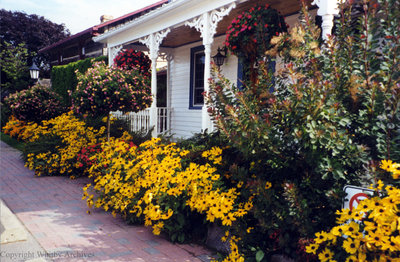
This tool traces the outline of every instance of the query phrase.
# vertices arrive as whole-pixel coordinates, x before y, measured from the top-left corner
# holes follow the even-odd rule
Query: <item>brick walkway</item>
[[[73,180],[63,177],[36,177],[33,172],[25,168],[19,152],[0,141],[0,180],[1,184],[0,197],[20,220],[48,254],[46,259],[57,261],[127,261],[131,262],[148,261],[160,262],[165,261],[209,261],[209,251],[202,247],[194,245],[179,245],[171,243],[161,237],[152,235],[151,228],[127,225],[121,218],[115,218],[109,213],[99,210],[94,210],[88,215],[85,201],[81,200],[83,186],[90,182],[86,177]]]

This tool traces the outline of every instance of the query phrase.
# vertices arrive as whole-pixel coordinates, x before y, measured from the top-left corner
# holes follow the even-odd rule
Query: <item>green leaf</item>
[[[185,235],[186,234],[183,233],[179,234],[178,238],[178,242],[183,243],[185,240]]]
[[[263,259],[265,255],[263,251],[262,250],[258,250],[260,251],[257,251],[256,256],[256,261],[259,262]]]

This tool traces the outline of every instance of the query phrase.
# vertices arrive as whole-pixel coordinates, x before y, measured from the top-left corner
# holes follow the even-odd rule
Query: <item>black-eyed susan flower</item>
[[[381,169],[388,171],[390,170],[393,164],[393,161],[391,160],[382,160],[380,166]]]
[[[336,226],[332,228],[331,233],[335,236],[342,236],[344,233],[343,226],[341,225],[337,226]]]
[[[355,254],[359,248],[360,246],[360,241],[356,239],[352,239],[350,237],[343,241],[343,247],[347,253],[351,254]]]
[[[309,253],[316,254],[317,251],[319,247],[319,245],[315,243],[312,243],[306,246],[306,252]]]
[[[330,249],[326,248],[322,251],[322,252],[318,254],[318,257],[321,262],[325,262],[330,261],[333,257],[333,253]]]
[[[351,221],[353,222],[348,223],[350,224],[345,224],[343,227],[343,233],[348,236],[352,236],[357,232],[359,232],[359,224],[355,222]]]
[[[318,232],[315,234],[316,238],[314,239],[315,243],[320,244],[327,240],[328,240],[328,236],[327,232],[323,231],[319,232]]]

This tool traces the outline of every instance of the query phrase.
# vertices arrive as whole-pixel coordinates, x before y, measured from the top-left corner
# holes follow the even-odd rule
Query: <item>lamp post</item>
[[[39,78],[39,70],[40,70],[35,63],[34,61],[32,65],[29,69],[30,70],[30,74],[31,78],[34,80],[35,84]]]
[[[221,49],[221,48],[218,47],[218,51],[216,55],[212,57],[214,62],[218,67],[219,69],[224,63],[224,61],[226,57],[226,52],[227,52],[226,48]],[[224,52],[225,55],[224,55],[220,52]]]

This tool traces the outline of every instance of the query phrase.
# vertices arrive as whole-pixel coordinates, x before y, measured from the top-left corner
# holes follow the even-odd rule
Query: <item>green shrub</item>
[[[71,100],[69,92],[75,89],[77,85],[78,81],[75,73],[77,69],[81,73],[85,73],[88,68],[92,67],[94,62],[103,61],[107,64],[108,60],[106,56],[101,56],[96,58],[89,58],[75,62],[70,63],[66,65],[59,66],[55,66],[52,68],[51,77],[52,86],[53,90],[59,94],[62,98],[66,106],[71,106]]]
[[[22,151],[24,149],[24,145],[26,145],[22,142],[17,140],[18,139],[13,138],[7,134],[6,134],[2,132],[0,134],[0,139],[7,144],[12,147],[20,151]]]
[[[11,116],[11,111],[9,107],[7,106],[2,102],[0,102],[1,112],[1,127],[0,125],[1,131],[5,125],[8,121],[10,116]]]
[[[398,162],[400,155],[400,76],[399,72],[400,50],[400,13],[399,1],[392,0],[382,1],[375,5],[365,5],[362,15],[355,24],[351,19],[353,6],[349,3],[341,8],[341,16],[336,25],[336,35],[321,45],[320,32],[305,9],[301,26],[292,29],[290,34],[282,34],[270,40],[275,47],[267,52],[273,60],[278,53],[286,62],[282,70],[273,76],[267,65],[260,63],[258,80],[252,85],[240,90],[219,74],[213,82],[208,96],[210,112],[222,133],[237,150],[241,152],[243,160],[232,164],[233,180],[245,180],[242,195],[258,192],[251,214],[230,230],[241,238],[240,247],[247,257],[253,257],[259,254],[283,253],[304,262],[304,244],[316,231],[325,230],[335,223],[335,211],[340,208],[343,195],[343,186],[347,184],[360,184],[360,177],[372,174],[380,159],[392,159]],[[267,192],[260,191],[264,185],[271,188]],[[270,93],[271,83],[275,83],[275,90]],[[248,227],[256,228],[248,233]],[[373,182],[373,177],[369,177],[369,182]]]
[[[37,85],[28,89],[12,94],[4,100],[10,109],[12,113],[18,120],[25,121],[31,121],[39,123],[43,120],[48,120],[61,114],[67,110],[61,104],[59,96],[48,87]]]

